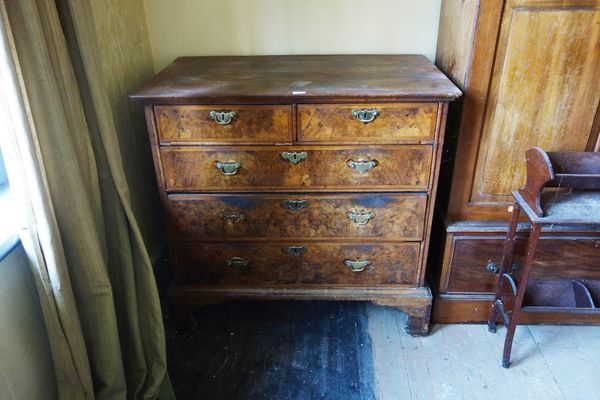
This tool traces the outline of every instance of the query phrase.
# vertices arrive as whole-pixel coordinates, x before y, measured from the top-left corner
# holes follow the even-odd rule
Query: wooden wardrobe
[[[432,247],[429,272],[436,298],[433,313],[434,322],[446,323],[486,321],[496,276],[485,267],[491,261],[498,262],[509,216],[506,208],[513,203],[509,192],[523,185],[525,176],[525,150],[538,145],[548,151],[600,151],[600,0],[443,0],[435,64],[465,93],[460,101],[451,105],[440,179],[436,220],[436,247]],[[600,279],[600,225],[586,227],[556,226],[544,231],[532,272],[533,276]],[[586,322],[582,316],[562,316],[557,322]],[[525,239],[528,233],[527,224],[522,224],[518,238]],[[546,321],[546,315],[533,315],[529,322]],[[519,251],[523,253],[525,240],[520,240]]]

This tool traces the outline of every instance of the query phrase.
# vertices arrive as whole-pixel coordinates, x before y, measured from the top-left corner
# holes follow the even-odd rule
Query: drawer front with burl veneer
[[[383,193],[377,196],[368,194],[304,195],[268,194],[222,194],[216,195],[176,194],[168,196],[168,213],[175,237],[181,239],[226,238],[317,238],[395,240],[414,241],[422,240],[424,230],[427,195],[419,193],[401,194]]]
[[[391,190],[414,191],[423,191],[428,189],[431,175],[433,148],[428,145],[404,145],[383,147],[327,147],[323,146],[307,147],[270,146],[258,147],[173,147],[161,148],[161,153],[166,189],[171,192],[216,191],[228,190],[241,191],[265,191],[308,190],[331,191],[361,191],[365,190],[382,191]]]
[[[385,104],[310,104],[298,106],[298,117],[299,141],[304,142],[360,143],[369,142],[394,143],[405,141],[426,141],[433,140],[436,131],[437,113],[438,105],[434,103],[389,103]]]
[[[272,144],[281,142],[291,143],[293,138],[292,109],[291,105],[234,105],[187,105],[183,106],[154,106],[159,139],[162,144],[174,143],[223,144],[256,144],[261,143]]]
[[[293,241],[276,243],[246,242],[224,242],[212,243],[180,242],[176,244],[178,259],[184,276],[187,282],[202,285],[225,285],[256,286],[285,285],[335,285],[358,286],[381,285],[415,285],[420,243],[367,244],[311,243]]]

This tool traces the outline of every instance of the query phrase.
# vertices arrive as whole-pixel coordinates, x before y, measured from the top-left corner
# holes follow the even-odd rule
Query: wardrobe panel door
[[[507,1],[504,10],[490,87],[469,201],[470,205],[502,205],[511,201],[510,192],[523,185],[525,176],[525,150],[538,145],[548,151],[577,151],[592,150],[596,147],[598,124],[598,108],[600,93],[600,1],[518,1]]]

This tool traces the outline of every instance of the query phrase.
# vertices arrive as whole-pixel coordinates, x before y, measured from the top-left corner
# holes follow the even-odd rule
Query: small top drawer
[[[299,135],[299,141],[306,142],[361,143],[366,142],[397,143],[403,141],[420,141],[431,140],[435,137],[438,103],[388,103],[386,104],[306,104],[298,105]]]
[[[193,143],[212,144],[275,143],[292,141],[292,107],[287,105],[185,105],[183,106],[155,106],[154,108],[159,138],[161,143]]]

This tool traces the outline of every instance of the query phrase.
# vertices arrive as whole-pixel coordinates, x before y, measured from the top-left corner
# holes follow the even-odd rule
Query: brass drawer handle
[[[376,108],[372,108],[374,109],[353,109],[352,112],[352,116],[354,116],[358,121],[366,124],[371,122],[380,114],[380,110]]]
[[[308,158],[308,154],[305,150],[301,152],[283,152],[281,153],[281,157],[285,160],[290,162],[295,165],[304,160]]]
[[[250,263],[250,261],[246,259],[239,257],[232,257],[227,260],[227,265],[231,267],[238,268],[242,268],[247,267]]]
[[[351,211],[350,211],[345,215],[353,222],[357,225],[365,225],[369,223],[369,222],[373,217],[373,216],[370,212],[362,213],[355,212]]]
[[[367,266],[371,265],[371,260],[367,259],[360,260],[356,260],[344,259],[344,264],[348,267],[354,272],[360,272],[364,270]]]
[[[286,251],[290,254],[295,256],[299,256],[302,255],[307,252],[307,247],[302,245],[289,245],[291,246],[287,246]]]
[[[299,211],[304,208],[308,207],[308,201],[306,200],[285,200],[281,203],[283,207],[291,210],[296,212]]]
[[[210,111],[209,114],[209,118],[213,120],[215,122],[220,125],[227,125],[231,123],[232,121],[237,115],[236,111],[231,110],[233,111]]]
[[[236,161],[230,162],[222,162],[218,161],[215,163],[215,167],[220,170],[220,172],[224,175],[230,176],[232,175],[236,175],[241,167],[241,163]]]
[[[222,217],[225,222],[229,224],[236,224],[242,222],[246,220],[246,216],[242,213],[238,214],[232,213],[222,213]]]
[[[346,163],[348,167],[355,169],[359,174],[363,174],[370,170],[378,165],[378,161],[376,160],[371,160],[357,161],[349,159]]]
[[[486,266],[486,270],[491,273],[498,275],[500,271],[499,267],[495,263],[490,260]],[[510,271],[509,269],[509,274],[513,274],[521,268],[520,264],[516,263],[511,264]]]

